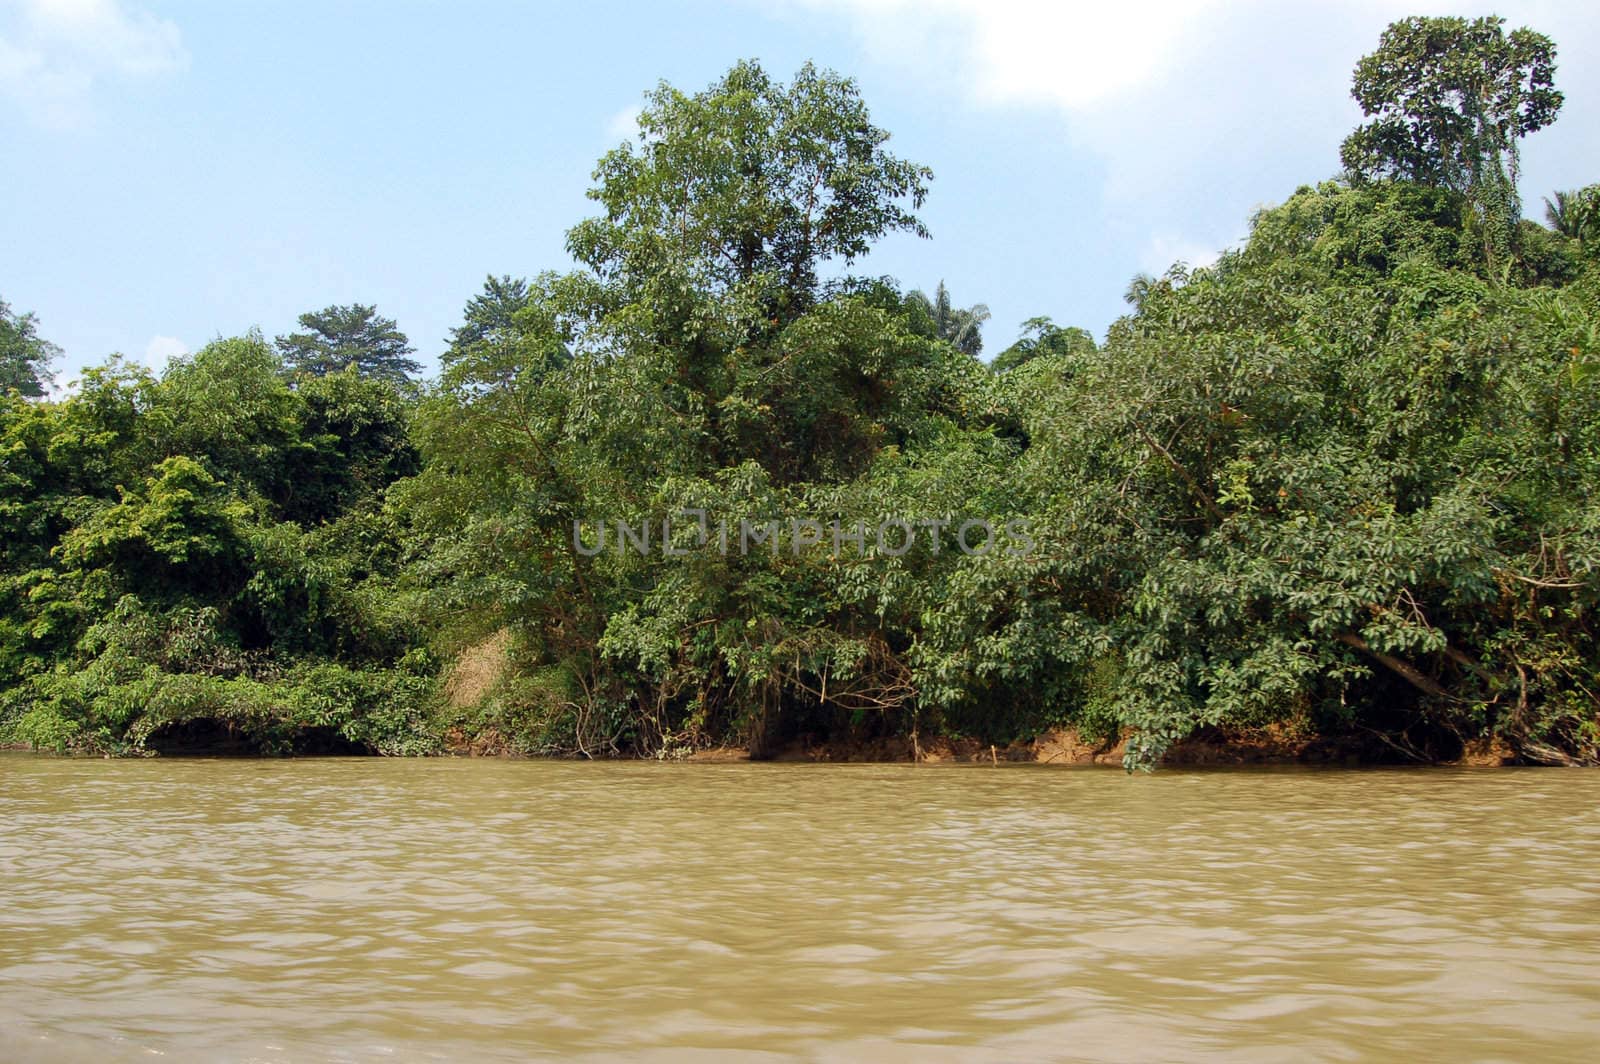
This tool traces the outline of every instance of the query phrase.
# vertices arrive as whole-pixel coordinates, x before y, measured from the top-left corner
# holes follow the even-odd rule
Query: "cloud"
[[[87,118],[94,91],[101,83],[134,81],[167,75],[188,68],[189,57],[176,24],[115,0],[0,0],[0,96],[11,100],[34,121],[50,126],[77,125]]]
[[[786,0],[791,16],[837,21],[855,37],[869,62],[892,70],[903,83],[950,106],[982,112],[1021,107],[1059,118],[1062,138],[1096,166],[1101,215],[1122,241],[1138,248],[1154,234],[1182,233],[1220,248],[1244,236],[1253,210],[1288,197],[1299,184],[1336,175],[1340,142],[1362,119],[1349,93],[1351,71],[1391,21],[1414,13],[1480,15],[1483,6],[1473,0],[1298,0],[1147,0],[1143,3],[989,0]],[[1524,173],[1526,188],[1556,187],[1555,160],[1564,174],[1577,174],[1580,154],[1592,155],[1593,135],[1582,128],[1594,110],[1583,103],[1600,89],[1590,66],[1572,60],[1600,48],[1600,24],[1584,7],[1531,0],[1501,0],[1497,9],[1512,27],[1528,25],[1555,38],[1565,59],[1558,80],[1568,96],[1567,114],[1554,131],[1529,142]]]
[[[1222,0],[1144,0],[1140,3],[1070,3],[1028,0],[799,0],[801,6],[844,16],[877,59],[930,65],[944,77],[954,72],[981,102],[992,104],[1044,104],[1072,112],[1088,109],[1159,78],[1196,24],[1223,6]]]
[[[1284,134],[1340,137],[1360,119],[1348,94],[1350,73],[1358,57],[1372,50],[1385,24],[1415,13],[1480,15],[1482,5],[1471,0],[1301,0],[1290,7],[1279,0],[1144,0],[1140,4],[1098,0],[775,0],[794,14],[834,18],[847,26],[871,60],[891,67],[928,90],[960,97],[968,105],[1042,108],[1062,114],[1073,137],[1113,158],[1131,154],[1150,161],[1169,140],[1188,148],[1239,131],[1269,145]],[[1585,53],[1600,39],[1593,18],[1548,0],[1501,0],[1498,9],[1511,27],[1526,24],[1554,36],[1566,57]],[[1586,69],[1568,63],[1560,80],[1587,79]],[[1329,171],[1337,168],[1335,139],[1330,156]]]
[[[638,120],[642,112],[642,105],[635,104],[618,111],[608,119],[605,129],[608,139],[613,141],[636,140],[638,136]]]
[[[171,358],[180,357],[189,353],[189,348],[179,339],[171,336],[155,335],[149,340],[144,349],[143,360],[152,371],[158,375],[163,372]]]
[[[1381,28],[1416,0],[1302,0],[1292,10],[1270,0],[1150,0],[1140,3],[979,0],[790,0],[803,11],[843,20],[873,62],[889,65],[910,82],[970,109],[1027,108],[1060,117],[1063,138],[1100,163],[1106,204],[1145,215],[1138,224],[1146,233],[1179,226],[1183,218],[1219,205],[1228,216],[1244,216],[1263,200],[1281,198],[1300,181],[1328,176],[1338,169],[1338,140],[1360,117],[1348,95],[1349,73],[1356,59],[1375,44]],[[1326,159],[1322,171],[1305,172],[1306,158]]]

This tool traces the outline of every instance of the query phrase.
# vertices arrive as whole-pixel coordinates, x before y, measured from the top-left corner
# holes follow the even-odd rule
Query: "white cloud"
[[[1331,175],[1338,167],[1338,139],[1360,118],[1348,96],[1349,72],[1388,21],[1420,0],[1302,0],[1293,6],[1271,0],[1148,0],[1140,3],[1001,0],[790,0],[808,12],[830,14],[849,25],[870,58],[969,108],[1025,107],[1055,113],[1063,119],[1063,136],[1101,163],[1106,202],[1140,216],[1145,233],[1175,226],[1205,201],[1224,199],[1230,214],[1287,193],[1281,176],[1256,163],[1294,159],[1296,182]],[[1312,153],[1327,160],[1322,171],[1305,172],[1304,159]],[[1219,188],[1222,172],[1237,174],[1244,167],[1246,177]]]
[[[1195,24],[1224,6],[1221,0],[1145,0],[1139,3],[1071,3],[1042,0],[799,0],[802,6],[845,14],[876,58],[923,64],[945,77],[953,73],[985,104],[1048,104],[1071,112],[1087,109],[1159,78]]]
[[[1362,119],[1349,94],[1351,70],[1392,20],[1416,13],[1481,15],[1484,6],[1476,0],[1148,0],[1140,3],[1090,0],[785,0],[791,13],[840,21],[855,36],[869,61],[891,70],[915,90],[970,109],[1028,108],[1060,116],[1063,139],[1098,164],[1102,217],[1133,247],[1162,233],[1218,234],[1220,247],[1244,236],[1249,213],[1263,204],[1282,201],[1300,183],[1332,177],[1339,169],[1338,144]],[[1528,25],[1553,37],[1563,57],[1558,81],[1569,98],[1562,123],[1528,142],[1524,187],[1531,190],[1581,182],[1580,157],[1593,155],[1593,108],[1586,101],[1600,96],[1600,79],[1578,59],[1600,48],[1600,23],[1585,6],[1534,0],[1501,0],[1495,7],[1512,27]],[[1192,255],[1196,248],[1157,247],[1153,241],[1144,258],[1176,250]]]
[[[171,336],[155,335],[149,340],[144,349],[143,360],[152,371],[158,375],[162,372],[172,358],[180,357],[189,353],[189,348],[179,339]]]
[[[605,131],[608,139],[613,141],[630,140],[638,140],[638,120],[642,111],[642,105],[635,104],[616,112],[606,123]]]
[[[189,60],[177,25],[116,0],[0,0],[0,96],[14,101],[31,119],[49,125],[73,125],[85,120],[94,89],[101,83],[157,77],[186,69]]]

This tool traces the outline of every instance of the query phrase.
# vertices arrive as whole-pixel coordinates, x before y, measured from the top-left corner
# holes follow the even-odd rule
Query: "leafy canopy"
[[[981,326],[991,317],[987,305],[980,303],[968,308],[959,308],[954,305],[945,284],[941,281],[931,299],[920,290],[913,290],[906,295],[905,304],[913,330],[920,334],[945,340],[965,354],[976,356],[982,351]]]
[[[37,336],[35,315],[28,313],[16,316],[4,300],[0,298],[0,395],[13,388],[28,397],[40,397],[52,379],[47,366],[60,354],[59,348]]]
[[[1558,191],[1550,198],[1546,198],[1546,220],[1553,230],[1563,236],[1577,241],[1581,247],[1600,242],[1600,183],[1575,191]]]
[[[414,351],[394,320],[378,315],[371,305],[329,305],[320,311],[303,314],[298,319],[304,331],[277,337],[276,345],[291,370],[322,376],[354,365],[361,375],[398,384],[406,381],[421,370],[420,364],[409,357]]]
[[[1360,179],[1391,177],[1449,189],[1467,199],[1485,223],[1485,249],[1504,259],[1517,213],[1518,140],[1554,122],[1564,98],[1554,87],[1555,47],[1548,37],[1525,28],[1505,33],[1502,18],[1412,17],[1392,24],[1383,32],[1378,50],[1360,60],[1353,76],[1352,94],[1371,121],[1351,133],[1340,150],[1347,172]]]
[[[931,170],[899,159],[883,148],[889,133],[873,125],[854,81],[806,64],[788,85],[776,82],[754,61],[744,61],[705,91],[690,96],[664,83],[651,93],[639,118],[639,142],[627,142],[600,159],[590,196],[604,207],[604,215],[576,226],[568,237],[572,255],[605,279],[628,278],[640,285],[661,274],[683,275],[690,284],[718,290],[751,285],[776,304],[806,302],[815,290],[820,266],[836,258],[849,262],[865,253],[874,241],[893,231],[927,232],[911,211],[922,206]]]
[[[1301,189],[1254,217],[1248,242],[1208,266],[1135,279],[1128,314],[1096,338],[1038,317],[989,368],[972,356],[980,310],[825,271],[893,231],[913,231],[928,171],[891,157],[850,81],[808,67],[786,85],[747,62],[695,96],[662,85],[641,118],[641,138],[602,159],[593,194],[604,210],[569,235],[582,268],[523,281],[493,276],[467,304],[433,389],[395,388],[359,359],[394,327],[365,306],[310,314],[299,378],[259,335],[216,342],[155,377],[119,362],[86,373],[79,393],[53,403],[0,394],[0,676],[0,735],[91,749],[135,751],[184,721],[217,720],[273,750],[318,727],[387,752],[430,749],[443,734],[502,735],[523,751],[668,753],[707,742],[746,741],[755,752],[807,736],[1007,742],[1063,725],[1145,764],[1191,737],[1305,737],[1331,755],[1452,759],[1469,743],[1503,739],[1524,760],[1600,762],[1600,499],[1600,280],[1586,191],[1555,199],[1557,232],[1514,218],[1515,138],[1554,115],[1538,43],[1488,21],[1412,20],[1394,26],[1357,75],[1377,120],[1352,142],[1367,172]],[[859,549],[719,551],[685,510],[731,526],[799,516],[865,528]],[[427,663],[470,647],[504,654],[490,691],[471,704],[448,704]],[[1029,550],[963,554],[950,535],[968,518],[1029,527]],[[628,527],[649,549],[580,551],[573,522]],[[871,534],[889,516],[921,525],[899,554]]]
[[[990,366],[996,372],[1007,372],[1040,357],[1072,357],[1092,355],[1097,349],[1096,341],[1088,331],[1078,327],[1058,326],[1047,316],[1033,317],[1025,322],[1019,339],[995,357]]]

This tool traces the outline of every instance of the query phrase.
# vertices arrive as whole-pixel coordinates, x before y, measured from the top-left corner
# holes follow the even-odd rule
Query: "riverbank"
[[[871,738],[803,737],[779,745],[770,757],[753,758],[749,746],[729,745],[689,750],[659,759],[709,764],[767,761],[786,763],[1022,763],[1122,766],[1129,735],[1110,741],[1093,741],[1073,729],[1054,729],[1027,741],[991,745],[974,739],[935,737],[923,741],[902,735]],[[1407,748],[1391,737],[1373,735],[1295,736],[1279,730],[1266,729],[1248,734],[1209,730],[1173,745],[1158,763],[1169,766],[1235,765],[1336,765],[1351,766],[1414,764],[1489,767],[1531,763],[1501,738],[1465,742],[1456,757],[1428,757],[1423,751]],[[458,731],[446,737],[445,757],[521,758],[497,732],[468,738]]]
[[[1163,766],[1338,766],[1421,765],[1475,767],[1585,764],[1558,751],[1532,744],[1515,745],[1503,736],[1465,740],[1445,733],[1419,736],[1370,730],[1322,735],[1279,726],[1248,730],[1204,729],[1170,746],[1154,763]],[[787,763],[1022,763],[1123,766],[1133,731],[1125,730],[1116,738],[1089,737],[1072,728],[1059,728],[1007,743],[992,743],[969,737],[810,733],[779,740],[759,757],[748,745],[671,743],[652,755],[627,748],[587,751],[590,759],[618,761],[655,760],[709,764],[760,761]],[[234,721],[198,717],[150,731],[140,748],[120,750],[121,756],[234,757],[321,755],[388,755],[396,752],[355,741],[325,725],[283,732],[268,746]],[[584,752],[538,752],[493,726],[469,730],[458,724],[438,730],[407,752],[413,755],[511,760],[583,760]],[[63,752],[118,757],[118,751],[67,747]],[[25,751],[40,749],[28,742],[5,741],[0,750]]]

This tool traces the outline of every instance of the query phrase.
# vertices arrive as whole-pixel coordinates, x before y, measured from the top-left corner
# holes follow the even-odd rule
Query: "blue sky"
[[[1124,5],[957,0],[809,0],[585,4],[172,0],[0,0],[0,299],[39,315],[42,334],[65,348],[61,380],[115,352],[160,366],[168,356],[258,326],[269,336],[292,330],[296,314],[332,303],[369,302],[399,321],[430,368],[461,308],[487,275],[567,268],[563,232],[591,208],[584,196],[596,158],[625,136],[643,92],[659,79],[698,90],[740,58],[754,57],[784,77],[808,58],[855,77],[896,152],[936,171],[925,217],[934,239],[891,238],[856,269],[929,289],[943,278],[959,303],[987,302],[986,354],[1005,348],[1026,318],[1041,314],[1103,334],[1133,273],[1204,261],[1245,234],[1250,212],[1336,170],[1338,141],[1361,117],[1347,95],[1350,69],[1390,20],[1408,14],[1496,12],[1555,38],[1567,105],[1559,122],[1524,145],[1525,212],[1541,216],[1540,196],[1600,180],[1599,18],[1590,3],[1452,3],[1164,0]]]

